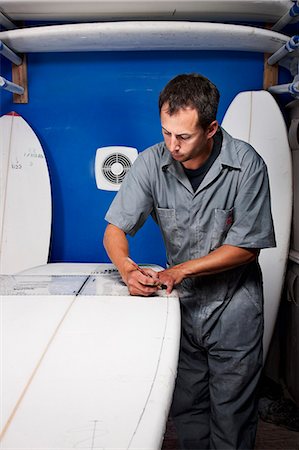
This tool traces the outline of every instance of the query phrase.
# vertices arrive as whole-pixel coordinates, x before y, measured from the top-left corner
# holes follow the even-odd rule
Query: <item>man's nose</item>
[[[174,135],[172,135],[170,141],[169,150],[172,152],[178,148],[179,147],[179,143],[177,137]]]

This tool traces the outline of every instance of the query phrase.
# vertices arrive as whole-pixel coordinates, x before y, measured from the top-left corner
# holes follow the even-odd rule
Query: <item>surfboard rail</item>
[[[12,50],[19,53],[42,52],[112,51],[181,50],[233,50],[274,53],[289,41],[289,36],[269,30],[252,26],[205,22],[173,21],[132,21],[70,24],[64,25],[51,25],[11,30],[0,32],[0,40]]]

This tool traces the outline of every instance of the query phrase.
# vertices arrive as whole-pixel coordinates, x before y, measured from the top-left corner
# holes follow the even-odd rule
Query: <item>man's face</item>
[[[198,125],[198,114],[196,110],[190,107],[185,109],[181,109],[176,113],[172,115],[168,115],[168,105],[164,104],[161,110],[161,120],[162,132],[167,148],[174,159],[182,163],[186,168],[195,169],[201,166],[207,159],[211,151],[213,144],[212,138],[217,130],[218,126],[217,121],[212,122],[206,130]]]

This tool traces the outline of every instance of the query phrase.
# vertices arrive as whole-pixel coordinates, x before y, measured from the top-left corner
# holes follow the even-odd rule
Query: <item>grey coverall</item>
[[[177,379],[172,408],[172,415],[178,431],[181,449],[251,449],[254,445],[257,421],[256,388],[262,366],[263,300],[261,273],[257,261],[218,274],[184,279],[179,287],[182,324],[181,347]],[[133,236],[151,214],[159,225],[164,238],[169,266],[204,256],[223,244],[247,248],[263,248],[275,246],[267,170],[262,159],[250,145],[234,138],[223,130],[223,141],[220,153],[195,193],[181,165],[172,158],[164,143],[157,144],[140,153],[106,214],[106,220]]]

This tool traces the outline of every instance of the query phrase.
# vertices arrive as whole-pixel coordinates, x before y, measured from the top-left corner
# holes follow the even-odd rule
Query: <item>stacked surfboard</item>
[[[276,248],[261,250],[260,263],[263,275],[265,304],[264,358],[268,350],[276,319],[282,292],[288,259],[292,212],[292,199],[293,195],[292,180],[292,164],[291,153],[288,141],[288,135],[285,122],[279,107],[271,94],[265,91],[251,91],[238,94],[229,107],[223,120],[222,125],[225,130],[235,137],[250,143],[262,157],[267,165],[269,177],[271,196],[271,204],[277,244]]]
[[[147,20],[145,21],[129,21],[109,22],[79,23],[32,27],[9,30],[0,32],[0,40],[15,52],[63,52],[86,51],[137,51],[160,50],[232,50],[266,52],[271,53],[276,51],[289,41],[289,37],[283,34],[257,27],[234,24],[213,23],[182,21],[157,21]]]
[[[276,21],[287,12],[293,5],[292,0],[183,0],[108,0],[87,0],[83,2],[79,0],[65,0],[61,2],[50,0],[3,0],[1,4],[1,11],[13,20],[72,20],[89,21],[122,20],[126,19],[137,20],[163,19],[168,20],[202,20],[221,21],[230,20],[266,22],[270,23]]]
[[[48,258],[51,228],[52,207],[50,180],[45,156],[41,144],[29,124],[17,113],[12,113],[1,116],[0,121],[0,248],[0,274],[11,274],[47,262]]]

